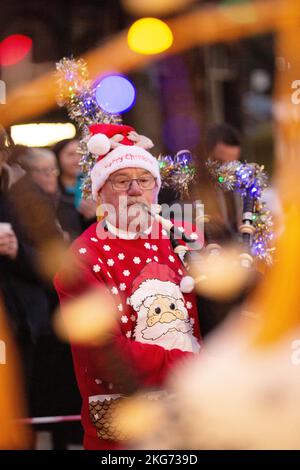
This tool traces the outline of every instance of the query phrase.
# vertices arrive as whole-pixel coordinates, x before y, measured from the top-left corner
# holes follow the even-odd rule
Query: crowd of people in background
[[[24,379],[29,416],[50,416],[70,414],[80,414],[81,403],[73,371],[71,354],[69,346],[58,339],[53,331],[52,318],[59,301],[52,284],[51,275],[58,269],[55,261],[50,274],[44,270],[41,261],[51,245],[66,247],[95,220],[95,205],[93,201],[82,200],[80,190],[80,156],[77,152],[78,141],[74,139],[60,141],[52,150],[44,148],[31,148],[19,145],[15,145],[5,130],[1,129],[0,134],[0,286],[2,299],[18,348]],[[62,449],[72,442],[81,443],[81,424],[68,424],[62,425],[43,425],[39,428],[51,431],[53,448]]]
[[[81,402],[73,371],[70,347],[58,339],[53,331],[52,316],[59,303],[50,276],[45,274],[40,262],[50,245],[55,243],[65,248],[95,221],[96,207],[94,200],[83,200],[81,192],[80,156],[77,152],[78,142],[77,138],[60,141],[52,149],[27,147],[14,144],[4,129],[0,127],[0,286],[2,301],[19,350],[24,377],[29,416],[50,416],[80,413]],[[221,244],[237,237],[241,213],[240,201],[232,194],[226,194],[214,187],[208,177],[204,163],[199,170],[199,177],[192,192],[193,199],[201,199],[210,217],[215,241]],[[236,130],[226,125],[212,127],[207,136],[206,148],[202,164],[208,157],[224,161],[241,159],[241,138]],[[41,425],[40,429],[51,430],[54,449],[62,449],[72,442],[81,443],[82,433],[80,423],[70,425]],[[202,334],[207,334],[223,320],[230,309],[228,305],[221,305],[202,299],[201,309],[203,316],[201,325]],[[54,261],[53,275],[57,268]]]

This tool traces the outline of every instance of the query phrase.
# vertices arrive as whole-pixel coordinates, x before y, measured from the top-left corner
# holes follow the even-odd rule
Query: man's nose
[[[128,195],[133,196],[139,196],[143,194],[143,192],[139,185],[138,184],[136,180],[132,180],[130,186],[128,190]]]

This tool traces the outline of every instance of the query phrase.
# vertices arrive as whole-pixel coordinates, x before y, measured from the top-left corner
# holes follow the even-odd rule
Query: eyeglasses
[[[129,179],[122,177],[109,178],[108,181],[110,181],[113,190],[118,191],[128,191],[133,181],[136,181],[141,189],[146,190],[150,190],[154,188],[156,184],[156,178],[155,178],[151,175],[147,176],[144,176],[139,178]]]
[[[47,176],[51,176],[53,175],[58,176],[60,172],[59,171],[57,168],[43,168],[31,167],[30,171],[37,173]]]

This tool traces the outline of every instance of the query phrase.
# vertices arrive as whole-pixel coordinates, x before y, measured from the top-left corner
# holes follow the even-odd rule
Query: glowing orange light
[[[197,0],[121,0],[123,5],[125,9],[135,16],[154,15],[158,16],[171,14],[183,9],[190,4]]]

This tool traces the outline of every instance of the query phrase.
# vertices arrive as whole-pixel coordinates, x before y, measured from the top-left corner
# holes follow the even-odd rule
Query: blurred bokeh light
[[[111,332],[115,324],[115,306],[109,294],[99,288],[88,292],[79,297],[64,304],[64,314],[57,312],[54,319],[54,328],[59,337],[67,341],[83,344],[93,344],[97,345],[107,339],[107,335]]]
[[[249,273],[247,269],[242,268],[239,262],[239,254],[237,250],[229,248],[227,249],[223,249],[220,255],[215,255],[209,254],[200,258],[191,268],[192,273],[196,281],[196,287],[197,293],[201,294],[207,297],[219,300],[226,300],[231,298],[240,292],[240,290],[244,288],[249,278]]]
[[[243,10],[238,9],[234,10],[226,10],[224,9],[223,13],[230,19],[238,23],[255,23],[258,19],[255,7],[250,0],[223,0],[220,2],[220,6],[229,7],[229,6],[236,7],[242,6]]]
[[[33,123],[29,124],[15,125],[11,127],[11,135],[16,145],[17,144],[33,147],[41,147],[50,146],[61,140],[74,137],[76,133],[76,129],[74,125],[70,123]]]
[[[110,75],[105,77],[101,80],[97,86],[96,91],[96,99],[99,106],[105,111],[109,113],[116,114],[124,112],[130,109],[133,105],[135,101],[135,96],[136,94],[134,86],[127,78],[121,75]]]
[[[32,40],[27,36],[19,34],[15,34],[7,37],[0,43],[0,64],[3,66],[10,66],[15,64],[19,62],[24,59],[27,54],[28,54],[32,47]]]
[[[21,373],[15,345],[13,341],[12,335],[7,322],[7,314],[0,300],[0,450],[26,449],[29,445],[30,437],[29,430],[22,424],[16,421],[25,416],[25,405],[23,385],[21,382]]]
[[[167,15],[172,14],[195,2],[195,0],[121,0],[124,7],[128,12],[132,14],[137,16],[152,15]]]
[[[127,38],[129,47],[134,51],[139,53],[148,55],[160,53],[170,48],[173,42],[173,33],[166,23],[156,18],[142,18],[133,23],[129,29]]]
[[[164,416],[163,405],[164,407],[164,402],[158,398],[152,397],[150,392],[149,397],[141,394],[126,399],[117,407],[113,416],[114,425],[119,427],[124,435],[129,437],[132,441],[136,441],[138,439],[148,439],[157,429],[158,425],[162,420]],[[144,426],[146,422],[148,426]]]

